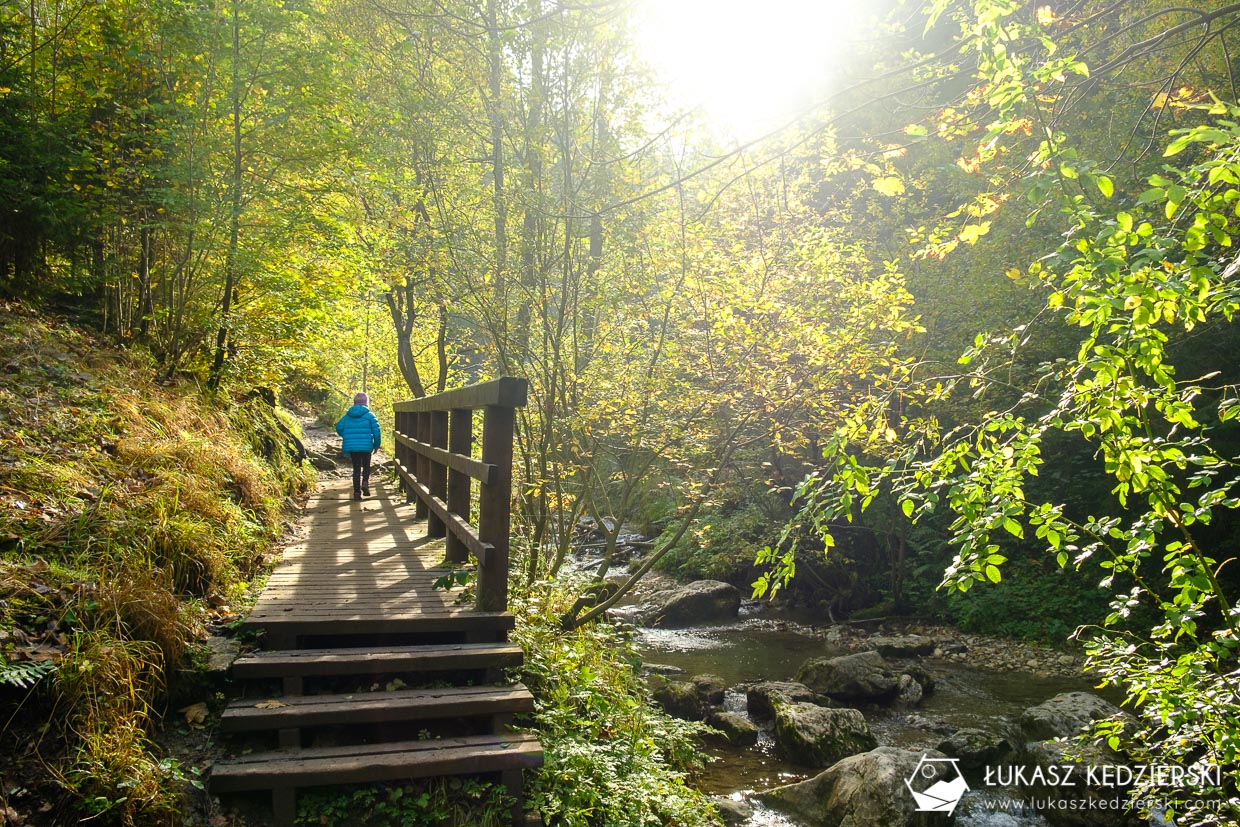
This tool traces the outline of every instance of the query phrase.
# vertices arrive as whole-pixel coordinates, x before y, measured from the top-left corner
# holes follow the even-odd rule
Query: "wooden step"
[[[524,659],[519,645],[507,643],[469,643],[441,645],[259,651],[237,659],[232,666],[233,676],[238,679],[259,679],[293,677],[362,675],[402,672],[428,672],[519,667]]]
[[[271,730],[344,724],[382,723],[443,718],[474,717],[529,713],[533,711],[533,698],[522,684],[509,687],[451,687],[428,690],[405,690],[337,695],[288,696],[283,698],[266,700],[245,699],[231,702],[221,716],[221,729],[232,732]]]
[[[467,774],[482,774],[538,767],[543,763],[542,747],[533,735],[511,734],[335,747],[253,753],[233,759],[218,761],[212,766],[209,784],[213,793],[316,786]]]
[[[265,611],[261,606],[242,623],[242,630],[263,631],[270,639],[283,640],[314,636],[341,636],[371,634],[429,634],[462,633],[486,640],[503,640],[516,623],[510,612],[444,611],[434,612],[404,611],[393,609],[382,612],[360,610],[345,603],[334,609],[320,609],[309,612],[306,607],[289,606],[284,610]]]

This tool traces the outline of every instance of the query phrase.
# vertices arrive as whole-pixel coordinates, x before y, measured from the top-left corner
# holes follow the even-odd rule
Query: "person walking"
[[[342,451],[350,455],[352,462],[352,475],[355,501],[370,495],[369,484],[372,452],[380,447],[380,427],[376,418],[369,408],[369,398],[365,392],[358,392],[354,398],[354,405],[336,422],[335,431],[343,438]]]

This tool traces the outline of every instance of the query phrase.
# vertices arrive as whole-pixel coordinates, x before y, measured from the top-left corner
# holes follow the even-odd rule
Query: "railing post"
[[[429,432],[427,442],[433,446],[442,449],[447,448],[448,428],[448,415],[446,411],[434,411],[427,414]],[[428,478],[426,484],[431,494],[442,501],[446,500],[447,492],[447,467],[434,460],[429,460]],[[431,513],[428,518],[427,536],[434,538],[444,537],[448,532],[444,522],[436,513]]]
[[[398,466],[409,470],[411,461],[411,450],[394,438],[394,448],[395,458]],[[394,412],[394,427],[397,433],[409,436],[409,421],[412,415],[407,412]],[[406,502],[410,501],[413,495],[412,491],[405,481],[403,476],[398,474],[399,486],[405,497]]]
[[[415,412],[413,416],[414,425],[411,437],[420,442],[428,442],[430,421],[428,412]],[[429,477],[429,468],[430,460],[419,453],[415,453],[412,473],[416,481],[425,486]],[[422,519],[428,518],[430,512],[427,503],[420,497],[415,497],[415,519]]]
[[[515,408],[495,405],[484,407],[482,461],[494,465],[496,469],[491,484],[480,486],[479,520],[478,532],[480,540],[493,546],[487,560],[480,560],[476,605],[478,611],[505,611],[507,607],[507,586],[509,547],[512,455],[515,419]]]
[[[471,456],[473,443],[473,411],[469,409],[453,409],[450,413],[448,436],[448,451],[463,456]],[[464,516],[467,520],[470,512],[471,478],[463,472],[449,468],[447,478],[447,504],[449,511]],[[464,563],[468,558],[468,550],[464,542],[453,533],[449,533],[446,544],[446,561],[452,563]]]
[[[415,437],[417,413],[406,412],[403,431],[407,437]],[[405,467],[409,474],[415,474],[417,456],[410,446],[405,446]],[[417,498],[412,485],[405,484],[405,495],[406,503],[415,503]]]

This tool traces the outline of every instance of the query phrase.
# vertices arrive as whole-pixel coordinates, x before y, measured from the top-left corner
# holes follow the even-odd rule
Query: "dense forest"
[[[146,378],[139,396],[200,388],[207,406],[252,405],[256,388],[334,416],[364,387],[390,434],[390,403],[505,374],[529,380],[532,398],[517,420],[514,588],[556,581],[569,595],[554,623],[579,634],[651,571],[726,581],[835,620],[900,615],[930,617],[979,631],[1087,647],[1091,667],[1124,693],[1140,714],[1110,741],[1150,764],[1209,762],[1228,768],[1221,786],[1179,791],[1183,802],[1235,797],[1240,736],[1240,568],[1236,567],[1240,393],[1236,230],[1240,207],[1240,5],[1209,1],[884,0],[821,44],[838,68],[775,124],[743,139],[722,138],[703,112],[682,107],[645,57],[635,3],[543,0],[29,0],[0,9],[0,290],[7,310],[6,348],[54,316],[92,332],[70,349],[121,351]],[[599,605],[570,599],[597,584],[566,570],[575,530],[588,522],[603,534],[594,580],[603,581],[623,531],[655,538],[628,578]],[[0,547],[12,565],[54,556],[59,543],[94,549],[77,531],[32,533],[9,467]],[[307,483],[285,467],[244,501],[263,518],[246,530],[246,543],[275,531],[277,500]],[[53,382],[14,356],[7,399],[16,406]],[[5,455],[19,451],[20,421],[0,420]],[[65,520],[99,510],[81,497],[64,507]],[[1211,823],[1185,802],[1176,823]],[[761,4],[728,13],[761,17]]]

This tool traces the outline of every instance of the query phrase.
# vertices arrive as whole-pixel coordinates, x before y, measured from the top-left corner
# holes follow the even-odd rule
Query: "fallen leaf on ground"
[[[205,703],[199,702],[177,710],[184,715],[187,724],[201,728],[209,715],[209,711]]]

